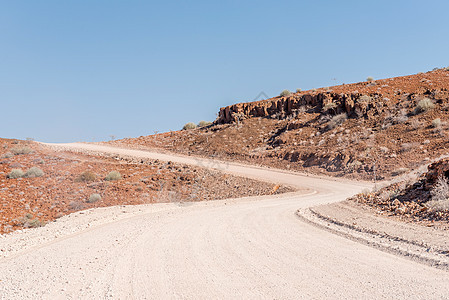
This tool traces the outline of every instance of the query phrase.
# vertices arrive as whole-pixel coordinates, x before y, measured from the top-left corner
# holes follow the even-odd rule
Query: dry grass
[[[434,188],[431,190],[432,200],[427,202],[426,205],[429,209],[437,211],[442,211],[449,210],[449,185],[446,179],[442,177],[439,177],[437,182]]]
[[[86,171],[81,174],[75,179],[75,182],[88,182],[95,181],[97,176],[92,172],[90,171]]]

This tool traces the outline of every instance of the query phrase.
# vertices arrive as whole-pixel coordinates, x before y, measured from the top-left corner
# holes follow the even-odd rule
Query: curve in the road
[[[90,151],[159,159],[222,169],[226,172],[272,182],[288,184],[316,191],[316,193],[299,193],[280,196],[241,200],[204,202],[186,206],[168,204],[143,207],[145,211],[132,217],[91,229],[68,238],[61,239],[8,259],[0,260],[0,297],[6,299],[40,298],[49,299],[68,298],[103,299],[155,299],[176,298],[199,299],[223,298],[330,299],[340,298],[387,299],[408,299],[412,298],[441,299],[449,298],[449,277],[447,272],[416,263],[337,236],[300,221],[294,214],[298,208],[343,200],[363,188],[367,184],[307,176],[289,172],[230,163],[221,166],[212,160],[87,144],[57,145],[68,150]]]

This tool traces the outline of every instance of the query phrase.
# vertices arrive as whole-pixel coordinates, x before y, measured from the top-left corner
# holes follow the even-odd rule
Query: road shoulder
[[[449,270],[449,232],[443,228],[439,228],[438,226],[428,227],[416,224],[403,222],[390,218],[376,214],[373,209],[349,200],[341,202],[297,210],[297,214],[302,220],[314,225],[350,239],[360,242],[387,252],[399,255],[440,269]]]

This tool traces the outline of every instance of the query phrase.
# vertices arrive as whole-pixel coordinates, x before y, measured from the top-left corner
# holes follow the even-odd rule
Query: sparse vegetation
[[[296,88],[296,93],[298,93],[302,92],[302,89],[298,88],[297,90]]]
[[[7,177],[11,179],[15,179],[23,177],[25,173],[20,169],[12,169],[10,173],[9,173]]]
[[[70,202],[68,206],[70,210],[76,211],[81,210],[85,208],[85,204],[79,201],[73,201],[71,202]]]
[[[189,130],[197,128],[197,125],[196,124],[192,122],[190,122],[186,123],[183,127],[183,130]]]
[[[1,157],[7,159],[13,157],[14,155],[12,153],[8,152],[6,153]]]
[[[105,180],[110,181],[120,180],[121,178],[121,174],[117,171],[111,171],[105,178]]]
[[[23,177],[27,178],[31,178],[40,177],[44,175],[44,173],[40,168],[36,167],[31,167],[33,168],[28,169],[24,175]]]
[[[208,121],[202,121],[204,120],[200,121],[198,124],[198,127],[203,127],[208,126],[212,124],[212,122]]]
[[[335,115],[329,122],[326,129],[331,130],[335,128],[347,120],[347,115],[346,113],[342,113],[342,114]]]
[[[433,120],[431,125],[432,125],[433,128],[439,128],[441,126],[441,122],[442,123],[440,118],[437,118]]]
[[[89,203],[93,203],[97,202],[101,200],[101,195],[97,193],[94,193],[93,195],[92,193],[87,201]]]
[[[398,176],[405,173],[409,171],[409,169],[407,168],[399,168],[394,170],[393,170],[391,174],[393,176]]]
[[[289,90],[285,89],[286,90],[283,90],[280,94],[281,97],[285,97],[291,95],[291,92]]]
[[[36,228],[41,227],[45,225],[45,222],[42,221],[36,218],[31,220],[29,220],[26,224],[25,222],[24,227],[32,228]]]
[[[17,155],[21,155],[28,154],[32,152],[32,149],[28,147],[24,146],[22,147],[15,147],[10,150],[12,154]]]
[[[435,106],[435,105],[432,100],[428,98],[425,98],[419,101],[415,110],[415,113],[419,113],[426,112],[433,109]]]
[[[74,180],[77,182],[88,182],[95,181],[97,176],[92,172],[90,171],[86,171],[81,174]]]
[[[435,186],[431,191],[432,199],[426,203],[426,206],[431,209],[436,211],[440,211],[449,210],[449,185],[447,181],[444,177],[439,177]]]
[[[328,102],[325,106],[324,104],[323,111],[327,112],[331,110],[334,112],[336,111],[334,110],[338,107],[337,106],[335,103],[331,102],[329,104]]]

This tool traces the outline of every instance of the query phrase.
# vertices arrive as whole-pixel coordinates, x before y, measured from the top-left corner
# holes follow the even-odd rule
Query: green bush
[[[198,127],[203,127],[208,126],[212,124],[212,122],[208,121],[201,121],[198,123]]]
[[[195,123],[191,122],[188,122],[190,123],[186,123],[183,127],[183,130],[188,130],[197,128],[197,125]]]
[[[109,181],[120,180],[121,178],[121,174],[117,171],[111,171],[105,178],[105,180]]]
[[[96,180],[96,176],[93,172],[89,171],[86,171],[81,174],[74,180],[77,182],[87,182],[94,181]]]
[[[280,94],[281,97],[285,97],[291,95],[291,92],[289,90],[285,89],[286,90],[283,90]]]
[[[93,194],[92,193],[87,201],[89,203],[94,203],[101,200],[101,195],[100,195],[96,193]]]
[[[435,106],[435,105],[432,100],[428,98],[423,98],[425,99],[420,100],[417,105],[416,109],[416,113],[426,112],[433,109]]]
[[[44,173],[40,168],[36,167],[31,167],[33,168],[28,169],[24,175],[25,178],[31,178],[40,177],[44,175]]]
[[[24,146],[25,147],[15,147],[10,150],[12,154],[17,155],[19,155],[28,154],[32,152],[32,149],[28,147]]]
[[[10,173],[9,173],[7,177],[11,179],[15,179],[23,177],[25,173],[20,169],[12,169]]]

